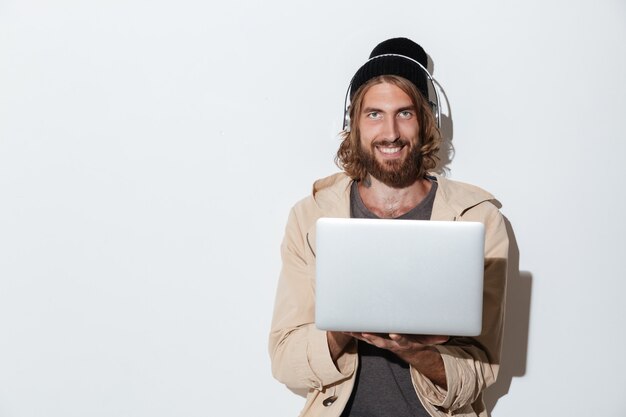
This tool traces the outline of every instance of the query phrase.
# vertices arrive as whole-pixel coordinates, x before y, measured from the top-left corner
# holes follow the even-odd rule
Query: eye
[[[370,111],[372,112],[367,113],[367,118],[371,119],[376,120],[380,119],[382,116],[379,112],[375,111]]]
[[[407,110],[403,110],[398,113],[398,117],[405,119],[410,119],[413,115],[413,113],[411,111]]]

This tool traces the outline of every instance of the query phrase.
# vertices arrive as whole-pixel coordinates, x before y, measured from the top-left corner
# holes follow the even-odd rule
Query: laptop
[[[396,333],[459,336],[478,336],[481,332],[482,318],[484,256],[484,224],[476,222],[382,219],[320,218],[316,225],[316,326],[323,330],[382,333]]]

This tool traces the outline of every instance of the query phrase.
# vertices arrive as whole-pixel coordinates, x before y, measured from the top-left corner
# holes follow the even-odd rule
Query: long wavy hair
[[[358,150],[361,145],[358,119],[362,109],[364,96],[373,85],[384,83],[394,84],[410,97],[416,109],[418,119],[421,161],[418,178],[423,178],[427,172],[434,169],[439,161],[438,153],[441,143],[441,135],[437,127],[436,121],[429,103],[417,89],[414,84],[404,78],[393,75],[383,75],[371,79],[357,90],[352,99],[349,111],[349,116],[351,123],[351,131],[343,131],[341,135],[342,141],[335,157],[335,162],[339,168],[343,169],[352,179],[359,181],[365,179],[367,172],[361,159]]]

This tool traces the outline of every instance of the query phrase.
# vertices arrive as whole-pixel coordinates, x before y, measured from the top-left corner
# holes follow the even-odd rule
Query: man
[[[440,136],[428,96],[425,52],[419,45],[405,38],[394,38],[381,43],[374,49],[370,58],[353,77],[350,89],[349,127],[343,132],[343,140],[337,154],[338,165],[346,171],[314,182],[312,195],[296,204],[291,211],[281,249],[283,262],[277,293],[269,345],[274,377],[293,389],[307,389],[309,394],[301,416],[486,416],[482,395],[483,390],[495,381],[499,364],[503,320],[506,264],[508,242],[505,224],[492,195],[476,187],[432,175],[428,171],[436,167]],[[314,321],[315,287],[315,221],[321,217],[355,217],[479,221],[485,224],[485,255],[483,328],[480,336],[473,338],[463,337],[327,332],[316,329]]]

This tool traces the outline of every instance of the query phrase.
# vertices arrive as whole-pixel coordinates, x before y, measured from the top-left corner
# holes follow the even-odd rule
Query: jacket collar
[[[493,195],[478,187],[468,184],[448,179],[439,175],[430,174],[428,175],[438,182],[438,187],[433,206],[431,220],[455,220],[461,216],[469,209],[484,202],[490,201],[500,209],[501,205]],[[350,188],[352,181],[345,173],[337,173],[317,181],[313,184],[312,197],[325,217],[349,217]]]

